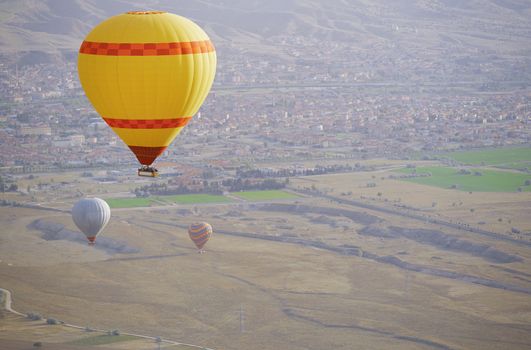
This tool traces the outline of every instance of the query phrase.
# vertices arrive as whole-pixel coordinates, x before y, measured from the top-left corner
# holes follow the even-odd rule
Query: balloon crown
[[[135,15],[144,15],[157,14],[161,14],[166,13],[163,11],[130,11],[125,13]]]

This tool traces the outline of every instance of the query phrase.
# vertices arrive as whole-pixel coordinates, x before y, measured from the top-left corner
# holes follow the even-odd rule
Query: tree
[[[56,319],[52,318],[47,318],[46,323],[50,325],[57,325],[59,323]]]
[[[30,312],[26,314],[26,317],[31,320],[35,321],[42,320],[42,316],[36,313]]]
[[[209,169],[210,170],[205,170],[202,174],[202,178],[205,179],[211,179],[215,177],[215,175],[214,171]]]

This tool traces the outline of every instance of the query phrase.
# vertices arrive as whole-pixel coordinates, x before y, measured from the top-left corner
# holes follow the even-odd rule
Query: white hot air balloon
[[[102,231],[109,221],[111,214],[109,205],[103,200],[99,198],[88,198],[79,200],[73,207],[72,212],[72,218],[77,227],[84,233],[88,240],[90,245],[94,245],[95,243],[96,236]]]

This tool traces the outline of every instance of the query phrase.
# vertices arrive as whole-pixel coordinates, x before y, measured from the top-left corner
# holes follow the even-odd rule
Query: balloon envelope
[[[111,128],[129,147],[142,165],[150,165],[165,150],[198,110],[208,94],[214,79],[216,67],[216,55],[214,47],[206,33],[195,23],[181,16],[160,11],[134,11],[112,17],[96,26],[85,39],[80,48],[78,59],[78,71],[81,84],[89,100],[100,115]]]
[[[207,223],[203,222],[204,223],[195,223],[190,225],[188,232],[191,239],[194,243],[198,249],[202,249],[207,242],[211,236],[213,231],[211,225]]]
[[[72,219],[81,232],[85,234],[90,243],[94,243],[96,237],[104,228],[110,220],[111,213],[109,205],[103,200],[99,198],[90,198],[86,199],[82,199],[73,205],[72,214]]]

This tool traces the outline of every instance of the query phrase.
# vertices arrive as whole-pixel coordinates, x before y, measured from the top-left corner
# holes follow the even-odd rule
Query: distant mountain
[[[94,25],[107,17],[135,9],[160,9],[176,13],[191,18],[200,24],[214,40],[218,48],[236,47],[240,49],[273,55],[282,55],[284,50],[289,47],[304,46],[308,49],[321,50],[323,45],[337,43],[350,46],[355,49],[384,53],[398,47],[401,52],[415,51],[419,57],[428,59],[446,54],[445,50],[449,49],[462,53],[466,64],[467,55],[478,57],[487,54],[510,56],[529,61],[531,54],[531,1],[525,0],[291,0],[147,0],[144,7],[132,5],[130,1],[118,0],[2,0],[0,4],[0,54],[31,51],[49,54],[66,53],[75,53],[84,37]]]

